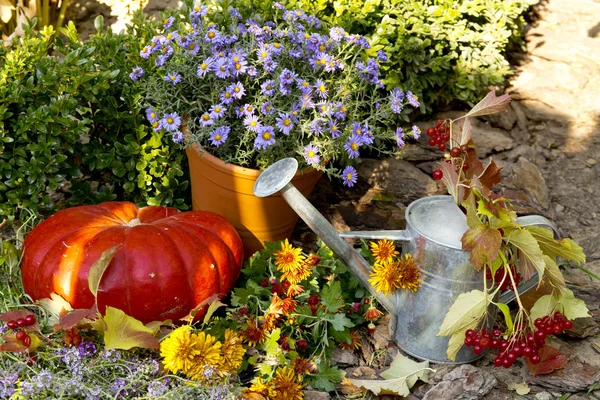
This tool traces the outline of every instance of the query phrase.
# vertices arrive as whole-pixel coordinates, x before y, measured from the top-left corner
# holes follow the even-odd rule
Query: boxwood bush
[[[330,26],[340,26],[349,32],[368,36],[373,47],[371,51],[373,56],[381,48],[390,55],[390,62],[382,68],[388,84],[398,84],[420,95],[423,112],[430,112],[433,106],[444,105],[456,100],[473,104],[486,92],[489,86],[501,85],[510,70],[504,54],[509,42],[520,43],[523,14],[536,0],[279,0],[290,9],[299,8],[316,15]],[[263,15],[270,19],[274,11],[273,4],[276,0],[213,0],[215,5],[224,11],[231,7],[238,7],[244,16],[260,19]]]
[[[70,205],[115,200],[128,200],[143,204],[165,204],[184,208],[187,191],[185,156],[183,151],[175,147],[169,137],[153,131],[147,123],[140,103],[141,95],[134,87],[128,75],[136,64],[135,56],[139,53],[140,47],[154,35],[154,27],[139,14],[128,34],[114,34],[110,29],[103,32],[101,18],[96,21],[100,32],[84,42],[80,41],[72,23],[58,34],[48,27],[36,34],[30,27],[18,43],[0,53],[0,218],[15,215],[21,207],[47,212]]]

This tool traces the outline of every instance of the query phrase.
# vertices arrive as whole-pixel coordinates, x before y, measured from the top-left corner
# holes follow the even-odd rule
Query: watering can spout
[[[378,293],[368,281],[369,277],[370,265],[349,243],[344,240],[331,224],[327,220],[302,194],[297,188],[292,185],[291,181],[298,169],[298,164],[295,158],[286,158],[275,163],[265,170],[256,181],[254,188],[254,194],[258,197],[266,197],[279,192],[288,204],[302,219],[338,257],[351,271],[388,312],[395,314],[396,308],[394,297]]]

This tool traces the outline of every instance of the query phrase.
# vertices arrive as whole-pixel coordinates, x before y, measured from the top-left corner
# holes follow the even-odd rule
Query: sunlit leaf
[[[543,256],[545,263],[545,268],[546,276],[552,285],[556,288],[559,293],[563,293],[566,289],[566,284],[562,273],[556,263],[555,259],[551,258],[546,255]]]
[[[573,320],[577,318],[584,318],[589,317],[589,310],[583,301],[574,297],[573,291],[566,289],[561,296],[549,295],[545,295],[539,298],[531,309],[530,312],[530,318],[533,320],[552,314],[556,310],[561,311],[569,320]]]
[[[507,327],[507,335],[509,335],[512,333],[514,325],[508,305],[501,303],[495,303],[495,304],[500,310],[503,313]]]
[[[487,94],[485,98],[475,105],[466,115],[466,117],[470,117],[486,115],[493,114],[505,111],[510,103],[511,99],[510,95],[506,94],[500,96],[496,96],[495,91],[493,90]]]
[[[474,324],[478,323],[487,311],[487,307],[490,301],[489,295],[480,290],[474,290],[470,292],[460,294],[450,308],[444,319],[437,336],[449,336],[456,332],[464,331]]]
[[[391,394],[403,396],[408,396],[410,393],[410,389],[419,379],[427,383],[431,373],[436,372],[429,367],[429,361],[418,363],[398,353],[391,364],[389,369],[380,374],[385,380],[367,380],[347,379],[351,384],[357,387],[361,387],[370,391],[376,395]]]
[[[441,181],[445,186],[448,192],[454,199],[457,204],[461,202],[463,197],[464,192],[464,188],[461,186],[457,186],[459,178],[454,166],[443,161],[439,163],[439,168],[443,174]]]
[[[61,314],[63,314],[63,309],[65,313],[73,310],[69,302],[56,293],[51,293],[50,298],[46,298],[38,300],[37,303],[41,305],[46,311],[48,316],[47,325],[52,326],[59,323],[59,319]]]
[[[127,350],[135,347],[153,349],[159,349],[159,341],[153,336],[154,330],[145,326],[142,322],[126,314],[121,310],[111,307],[107,307],[105,315],[103,319],[106,326],[104,337],[104,341],[106,349],[120,349]]]
[[[528,230],[524,229],[517,229],[506,236],[510,244],[514,245],[519,251],[519,271],[523,279],[527,280],[532,277],[534,269],[538,271],[540,283],[545,270],[545,263],[542,252],[536,240]]]
[[[568,360],[565,355],[561,354],[559,350],[546,344],[539,352],[540,360],[539,364],[532,364],[527,357],[524,360],[531,374],[534,376],[550,373],[557,369],[563,368],[566,364]]]
[[[478,272],[484,265],[492,262],[497,258],[500,247],[502,243],[502,236],[498,230],[490,228],[481,222],[480,224],[467,230],[464,234],[461,240],[463,250],[470,251],[470,262]]]
[[[184,321],[190,323],[192,323],[198,313],[209,305],[220,300],[223,295],[217,293],[204,300],[198,305],[194,308],[184,317],[180,318],[180,321]]]
[[[586,259],[583,249],[577,243],[570,239],[566,238],[559,240],[555,240],[552,231],[542,227],[533,225],[523,227],[527,229],[538,242],[540,248],[544,254],[552,258],[560,257],[579,263],[585,263]]]
[[[518,383],[514,382],[516,383],[511,383],[508,385],[508,389],[514,391],[518,394],[522,396],[528,394],[531,390],[529,386],[528,386],[526,382]]]
[[[108,267],[112,260],[115,254],[120,248],[122,246],[113,246],[103,252],[99,258],[91,265],[88,276],[88,285],[91,293],[96,297],[99,285],[102,277],[105,271]]]

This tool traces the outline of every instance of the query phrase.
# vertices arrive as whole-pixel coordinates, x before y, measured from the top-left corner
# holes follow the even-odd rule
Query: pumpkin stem
[[[135,218],[124,224],[127,226],[134,226],[142,224],[139,218]]]

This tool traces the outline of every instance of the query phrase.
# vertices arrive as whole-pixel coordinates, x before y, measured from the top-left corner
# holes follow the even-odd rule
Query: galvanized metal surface
[[[269,195],[275,193],[274,189],[281,188],[281,195],[306,223],[348,267],[385,308],[396,317],[394,340],[403,351],[417,358],[429,360],[435,363],[449,363],[453,364],[470,363],[481,357],[473,353],[471,348],[464,347],[459,351],[454,363],[445,357],[449,338],[436,336],[448,310],[460,294],[474,290],[482,290],[484,273],[475,271],[469,260],[470,252],[462,250],[460,239],[468,228],[465,217],[451,196],[434,196],[420,199],[410,204],[406,211],[407,230],[401,231],[347,232],[339,234],[333,227],[289,181],[291,163],[285,159],[274,164],[261,175],[255,185],[256,195]],[[354,237],[403,241],[403,252],[412,254],[420,272],[422,281],[418,292],[397,291],[393,298],[376,292],[368,282],[370,266],[342,237]],[[539,216],[529,216],[518,219],[523,225],[541,225],[556,230],[549,220]],[[537,275],[519,286],[520,293],[534,287],[537,282]],[[496,308],[492,306],[490,322],[494,319]],[[512,295],[510,291],[502,298],[509,301]],[[288,172],[281,173],[282,169]]]

